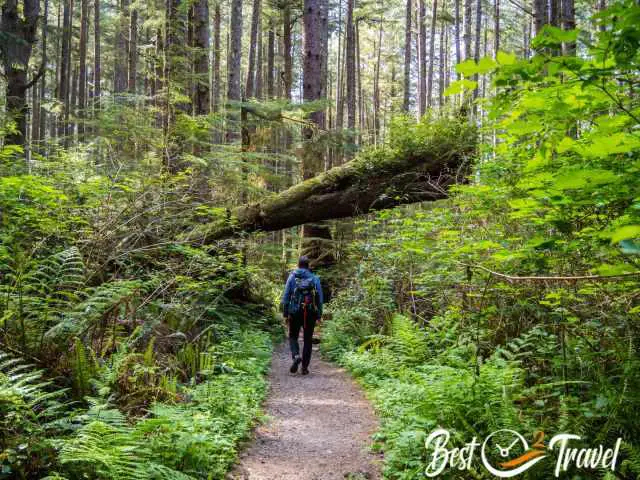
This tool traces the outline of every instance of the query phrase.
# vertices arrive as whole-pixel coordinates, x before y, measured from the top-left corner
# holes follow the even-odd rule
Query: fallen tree
[[[300,183],[280,193],[228,210],[225,218],[202,226],[190,232],[188,238],[206,243],[243,232],[278,230],[298,225],[359,215],[404,204],[446,198],[449,185],[462,181],[466,175],[470,157],[475,153],[476,141],[476,130],[462,119],[449,119],[431,123],[410,124],[408,120],[393,129],[389,144],[362,152],[353,160],[342,166],[333,168],[315,177]]]

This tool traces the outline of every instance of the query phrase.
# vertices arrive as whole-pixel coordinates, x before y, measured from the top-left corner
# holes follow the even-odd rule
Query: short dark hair
[[[303,255],[299,257],[298,262],[298,267],[300,268],[304,268],[308,269],[309,267],[309,258],[305,255]]]

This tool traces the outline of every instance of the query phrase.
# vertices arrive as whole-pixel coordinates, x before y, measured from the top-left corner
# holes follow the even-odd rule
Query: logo
[[[609,469],[614,472],[622,439],[618,438],[613,448],[606,448],[601,445],[594,448],[577,448],[569,444],[572,440],[578,441],[582,438],[577,435],[560,433],[552,437],[547,447],[544,442],[544,432],[535,432],[530,446],[523,435],[513,430],[505,429],[498,430],[487,436],[481,445],[476,436],[462,447],[449,447],[451,436],[449,430],[438,429],[430,433],[425,442],[425,446],[430,453],[430,461],[425,470],[426,477],[435,477],[440,474],[447,468],[461,470],[469,470],[479,447],[481,463],[488,472],[499,478],[509,478],[521,474],[548,457],[557,454],[555,473],[556,478],[573,466],[579,469]]]
[[[546,457],[544,443],[543,444],[544,433],[540,432],[534,439],[534,443],[531,449],[523,436],[519,433],[515,431],[507,429],[503,429],[495,432],[486,437],[481,450],[481,456],[482,462],[486,469],[492,474],[501,478],[509,478],[524,472]],[[502,461],[497,465],[501,468],[495,468],[488,456],[491,449],[491,444]],[[504,443],[509,442],[508,446],[504,447],[499,444],[498,440]],[[517,451],[520,454],[514,458],[513,452]]]

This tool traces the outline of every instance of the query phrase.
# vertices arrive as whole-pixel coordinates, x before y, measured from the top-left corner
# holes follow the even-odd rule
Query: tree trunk
[[[533,0],[533,8],[534,16],[535,30],[534,34],[537,36],[541,31],[544,26],[548,23],[547,4],[547,0]]]
[[[209,64],[208,57],[210,36],[209,23],[209,7],[208,0],[198,0],[194,5],[193,23],[193,38],[195,85],[193,103],[195,115],[207,115],[209,112]]]
[[[220,65],[221,61],[221,12],[219,3],[216,3],[214,14],[214,31],[213,54],[213,111],[218,112],[220,108],[221,94],[221,69]]]
[[[346,38],[346,92],[347,114],[347,127],[350,129],[355,129],[356,123],[356,53],[355,28],[353,15],[354,11],[354,0],[347,0]]]
[[[269,99],[275,98],[275,33],[273,23],[274,22],[270,20],[268,36],[267,59],[267,95]]]
[[[197,229],[189,234],[190,238],[206,243],[242,232],[261,231],[273,231],[313,222],[354,216],[403,204],[447,198],[446,188],[464,176],[463,167],[469,156],[475,151],[476,133],[463,122],[455,123],[439,140],[431,142],[429,149],[414,153],[400,152],[374,156],[367,155],[330,170],[258,202],[240,206],[229,212],[227,221]]]
[[[242,32],[242,0],[232,0],[231,7],[230,30],[230,37],[229,54],[227,63],[228,77],[228,85],[227,100],[233,102],[239,102],[241,99],[241,80]],[[238,118],[230,112],[229,119],[229,124],[227,127],[227,141],[230,142],[237,138],[237,128],[231,124]]]
[[[560,28],[562,23],[561,18],[561,0],[550,0],[550,23],[552,26]]]
[[[284,67],[283,78],[285,98],[291,102],[292,96],[293,68],[292,45],[292,29],[291,8],[288,2],[287,2],[283,9],[283,45]]]
[[[138,60],[138,12],[135,8],[130,13],[129,43],[128,62],[128,92],[132,94],[136,93],[137,64]]]
[[[119,93],[126,92],[128,85],[128,75],[127,71],[128,59],[128,40],[130,23],[129,18],[129,0],[120,0],[120,9],[116,33],[116,41],[114,59],[114,92]]]
[[[70,100],[69,101],[70,107],[69,111],[71,115],[75,118],[77,113],[77,109],[78,87],[78,66],[74,63],[72,70],[72,76]],[[73,120],[72,122],[68,123],[68,135],[70,136],[70,140],[73,140],[75,135],[76,129],[76,124]]]
[[[89,21],[88,0],[81,0],[81,19],[79,45],[79,79],[78,102],[78,118],[79,116],[78,132],[80,141],[84,140],[85,127],[84,120],[86,113],[86,108],[87,64],[87,50]]]
[[[42,101],[45,97],[46,87],[46,72],[43,72],[40,82],[39,88],[40,90],[39,96],[40,100],[39,129],[38,139],[41,141],[46,140],[47,111],[42,106]],[[44,7],[42,34],[42,64],[47,65],[47,44],[48,28],[49,6],[49,0],[45,0]]]
[[[482,0],[476,0],[476,17],[474,47],[474,59],[477,63],[480,58],[480,50],[482,23]],[[479,90],[478,84],[473,91],[473,99],[476,100],[478,96]],[[478,82],[479,77],[478,74],[474,74],[474,81]],[[476,107],[474,103],[474,111],[476,111]]]
[[[471,58],[471,33],[472,11],[472,0],[464,0],[464,7],[463,30],[464,59],[467,60]]]
[[[413,0],[406,0],[405,23],[405,32],[404,55],[404,86],[403,109],[404,112],[409,112],[410,104],[411,71],[412,53],[412,24],[411,26],[412,14],[411,9]]]
[[[374,51],[376,51],[376,59],[374,81],[374,108],[373,112],[374,120],[374,143],[377,144],[379,140],[380,130],[380,79],[381,57],[381,48],[383,28],[383,19],[381,15],[379,20],[380,24],[379,27],[377,47],[377,52],[375,49],[375,42],[374,45]]]
[[[68,141],[67,134],[70,105],[69,106],[71,71],[71,43],[72,29],[73,7],[73,0],[66,0],[64,3],[63,16],[63,28],[61,52],[60,64],[58,94],[58,99],[63,108],[59,118],[58,131],[58,137],[63,137],[63,145],[68,146]]]
[[[500,28],[500,0],[494,0],[494,57],[496,56],[500,48],[500,37],[501,33]]]
[[[445,74],[446,70],[445,51],[445,23],[442,19],[440,23],[439,46],[439,68],[438,91],[438,104],[441,108],[444,104],[444,94]],[[444,14],[445,9],[443,1],[442,8]]]
[[[363,101],[363,90],[362,83],[361,64],[360,41],[359,21],[355,21],[355,32],[356,54],[355,60],[356,70],[357,93],[358,117],[358,145],[362,145],[362,137],[363,133],[367,127],[365,119],[365,111]]]
[[[323,72],[327,52],[325,48],[325,37],[328,31],[328,0],[304,0],[303,20],[304,32],[303,77],[303,98],[305,102],[311,102],[323,99],[323,94],[326,90],[323,82],[326,78]],[[331,234],[327,225],[309,223],[302,229],[302,245],[304,254],[308,255],[313,266],[323,266],[333,263],[333,255],[330,250]],[[304,144],[301,163],[303,179],[309,180],[323,171],[325,150],[324,145],[314,138],[314,128],[304,127],[302,133]],[[318,127],[324,126],[324,108],[310,113],[309,120]]]
[[[571,30],[575,29],[575,11],[574,0],[562,0],[562,25],[564,30]],[[576,54],[576,42],[565,42],[563,45],[563,54],[568,56],[572,56]]]
[[[419,46],[418,50],[419,58],[419,117],[422,117],[426,113],[427,100],[426,96],[427,92],[427,76],[426,43],[426,9],[425,0],[419,0],[418,16],[419,34]]]
[[[461,48],[460,41],[460,30],[461,26],[460,15],[460,0],[454,0],[455,3],[454,12],[455,17],[454,22],[455,31],[454,36],[455,47],[456,63],[457,64],[462,62]],[[456,73],[456,78],[460,80],[460,74]]]
[[[0,42],[6,85],[6,109],[10,116],[16,123],[16,131],[5,136],[5,144],[14,144],[26,147],[27,137],[27,119],[28,109],[26,95],[27,89],[31,87],[33,82],[27,82],[27,72],[33,46],[36,42],[37,32],[37,25],[40,12],[40,5],[39,0],[23,0],[23,7],[19,9],[18,0],[5,0],[2,6],[2,18],[0,24],[0,30],[5,34],[14,38],[8,42],[5,38]],[[35,80],[44,72],[41,70]]]
[[[100,8],[100,0],[94,0],[94,76],[94,106],[96,115],[100,108],[101,86],[101,36],[100,19],[101,15]]]
[[[336,105],[335,128],[340,131],[344,125],[344,103],[343,96],[344,72],[343,67],[345,55],[344,56],[346,42],[343,41],[343,12],[342,8],[343,4],[342,0],[339,0],[338,5],[338,42],[337,49],[336,72]],[[336,154],[339,158],[341,163],[341,149],[338,145]]]
[[[259,21],[261,0],[253,0],[253,7],[250,37],[248,63],[248,70],[245,91],[245,97],[248,99],[254,97],[255,89],[255,78],[256,54],[258,31],[258,27]]]
[[[437,17],[437,0],[433,0],[429,46],[429,60],[427,84],[427,105],[429,108],[432,104],[433,81],[434,69],[435,45]]]
[[[530,56],[530,46],[532,19],[526,17],[523,27],[523,58],[528,59]]]
[[[263,41],[263,36],[262,19],[260,14],[258,25],[257,48],[256,70],[255,81],[255,96],[258,100],[263,98],[264,72],[263,64],[264,62]]]

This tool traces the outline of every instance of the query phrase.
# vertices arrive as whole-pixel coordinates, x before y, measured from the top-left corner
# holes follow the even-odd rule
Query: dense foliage
[[[623,459],[616,473],[572,471],[573,478],[636,478],[640,473],[637,412],[640,387],[640,360],[638,356],[639,279],[640,260],[640,138],[637,131],[640,106],[636,96],[628,93],[638,82],[640,8],[627,2],[599,14],[612,28],[599,34],[597,43],[578,46],[590,50],[588,59],[553,55],[562,41],[577,34],[549,28],[535,41],[548,52],[525,62],[506,55],[460,65],[465,74],[494,71],[495,98],[488,107],[491,121],[485,128],[485,147],[471,183],[457,188],[455,197],[434,205],[384,212],[359,223],[357,236],[348,253],[352,267],[340,297],[332,303],[333,320],[325,327],[323,350],[346,366],[362,381],[384,422],[377,437],[385,453],[387,477],[400,479],[421,478],[429,453],[423,448],[427,433],[438,427],[447,428],[460,445],[474,437],[483,438],[496,429],[510,427],[532,437],[535,431],[577,433],[587,445],[613,445],[617,437],[623,437]],[[477,466],[473,472],[444,471],[444,478],[484,478],[488,473]],[[527,472],[528,478],[551,478],[554,466],[551,462]],[[571,279],[590,274],[594,279]]]
[[[270,359],[273,318],[270,273],[264,271],[258,258],[248,266],[243,259],[254,251],[242,251],[234,241],[202,246],[177,240],[178,234],[193,225],[221,214],[204,203],[195,186],[201,180],[200,171],[189,170],[173,176],[162,171],[156,158],[129,159],[114,170],[110,165],[94,166],[94,150],[60,151],[25,171],[23,163],[16,164],[12,147],[5,147],[0,186],[0,470],[1,478],[221,478],[236,459],[238,444],[246,438],[259,413],[266,386],[264,375]]]

